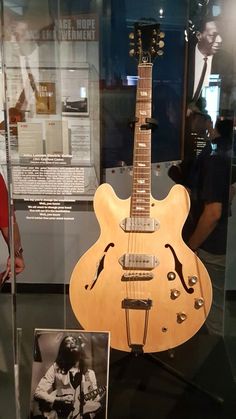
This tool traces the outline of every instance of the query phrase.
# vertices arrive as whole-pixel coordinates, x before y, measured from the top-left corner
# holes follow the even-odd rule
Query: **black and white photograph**
[[[89,116],[89,81],[90,71],[89,67],[85,66],[85,68],[76,68],[66,69],[62,71],[62,78],[63,82],[61,91],[62,107],[62,115],[67,116]]]
[[[107,415],[108,369],[109,361],[109,332],[89,332],[70,330],[45,330],[35,329],[34,350],[34,358],[32,370],[31,395],[30,419],[106,419]]]

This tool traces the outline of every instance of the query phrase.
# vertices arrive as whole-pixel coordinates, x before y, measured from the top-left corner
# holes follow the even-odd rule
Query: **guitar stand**
[[[182,382],[211,398],[214,401],[220,404],[224,404],[224,399],[221,397],[212,393],[205,389],[201,386],[194,382],[186,378],[182,373],[171,366],[165,362],[161,360],[153,353],[144,353],[141,345],[131,345],[131,352],[125,355],[125,357],[117,361],[113,364],[122,364],[124,363],[128,365],[130,361],[130,357],[134,357],[137,358],[141,356],[155,364],[159,366],[173,376]],[[173,358],[173,352],[169,350],[170,354],[170,357]]]
[[[191,387],[195,389],[209,397],[216,402],[222,404],[225,400],[221,397],[212,393],[205,389],[201,386],[196,383],[192,381],[187,379],[182,373],[163,361],[158,358],[153,354],[152,353],[148,353],[143,355],[152,362],[156,363],[160,366],[166,371],[170,374],[177,378],[179,380]]]

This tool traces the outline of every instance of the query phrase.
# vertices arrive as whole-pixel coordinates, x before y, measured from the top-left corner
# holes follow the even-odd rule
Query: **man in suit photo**
[[[205,100],[202,95],[203,89],[209,86],[211,74],[217,75],[217,85],[220,87],[219,92],[218,115],[221,115],[224,108],[225,97],[229,95],[230,87],[232,83],[233,66],[233,62],[232,58],[228,52],[224,50],[224,40],[221,31],[223,22],[220,16],[214,16],[211,14],[206,14],[205,16],[199,17],[195,22],[191,22],[187,52],[187,62],[186,87],[187,91],[184,145],[184,159],[181,164],[177,167],[179,173],[169,173],[170,177],[176,181],[176,175],[178,182],[188,187],[188,180],[192,165],[196,156],[211,138],[211,134],[213,130],[213,122],[207,111],[206,106],[202,106],[203,100]]]
[[[208,14],[192,26],[192,33],[189,40],[188,51],[188,67],[187,76],[188,84],[187,88],[188,104],[188,109],[193,107],[201,95],[203,88],[209,86],[210,76],[212,74],[217,74],[220,80],[221,96],[221,101],[229,86],[233,70],[233,61],[229,54],[224,50],[223,37],[221,31],[222,22],[220,16],[216,17],[210,14]]]

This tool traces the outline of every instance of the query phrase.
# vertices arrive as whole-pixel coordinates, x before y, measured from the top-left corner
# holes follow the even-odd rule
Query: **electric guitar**
[[[69,419],[80,419],[86,414],[90,413],[94,413],[100,409],[101,405],[100,400],[105,396],[106,390],[106,386],[102,386],[88,392],[88,388],[83,395],[83,408],[81,412],[80,387],[74,391],[74,400],[70,403],[61,401],[57,403],[54,403],[53,409],[49,411],[42,411],[43,418],[52,419],[58,419],[61,417]],[[72,389],[64,390],[63,391],[63,395],[70,394],[72,393]],[[57,389],[51,393],[58,397]],[[84,382],[84,387],[86,384]]]
[[[131,198],[124,200],[118,198],[109,184],[101,184],[94,195],[94,208],[101,230],[100,238],[81,258],[73,270],[70,282],[70,302],[75,315],[82,327],[89,330],[107,330],[111,332],[111,347],[122,351],[155,352],[167,350],[183,343],[192,337],[204,323],[210,309],[212,298],[211,282],[206,269],[195,253],[190,250],[182,239],[182,229],[190,209],[190,202],[187,190],[182,185],[175,185],[164,200],[155,200],[151,194],[151,133],[154,121],[151,116],[152,100],[152,71],[154,58],[162,54],[163,36],[158,24],[147,25],[135,24],[135,33],[130,37],[133,44],[131,54],[139,59],[134,135],[133,179]]]

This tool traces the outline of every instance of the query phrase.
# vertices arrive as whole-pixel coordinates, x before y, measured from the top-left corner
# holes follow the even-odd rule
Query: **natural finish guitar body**
[[[111,330],[111,347],[125,351],[131,351],[130,345],[142,345],[144,352],[154,352],[163,351],[181,344],[195,334],[205,321],[211,305],[211,284],[206,269],[196,255],[184,243],[181,234],[182,228],[189,210],[189,199],[187,191],[180,185],[174,186],[167,197],[159,202],[151,197],[150,216],[158,221],[159,227],[156,232],[139,233],[125,232],[120,226],[122,220],[129,216],[130,206],[130,199],[122,200],[116,196],[111,186],[103,183],[97,190],[94,201],[94,207],[101,229],[101,234],[97,242],[82,257],[75,267],[71,278],[70,291],[70,299],[74,313],[83,327],[89,330]],[[159,264],[152,270],[153,278],[139,281],[131,280],[122,280],[124,273],[119,260],[126,252],[152,255],[156,255]],[[152,305],[148,310],[142,309],[130,309],[122,308],[122,300],[127,299],[152,300]],[[177,290],[176,295],[180,293],[175,299],[173,290]],[[186,289],[181,280],[181,271]],[[194,292],[185,291],[191,288]]]

